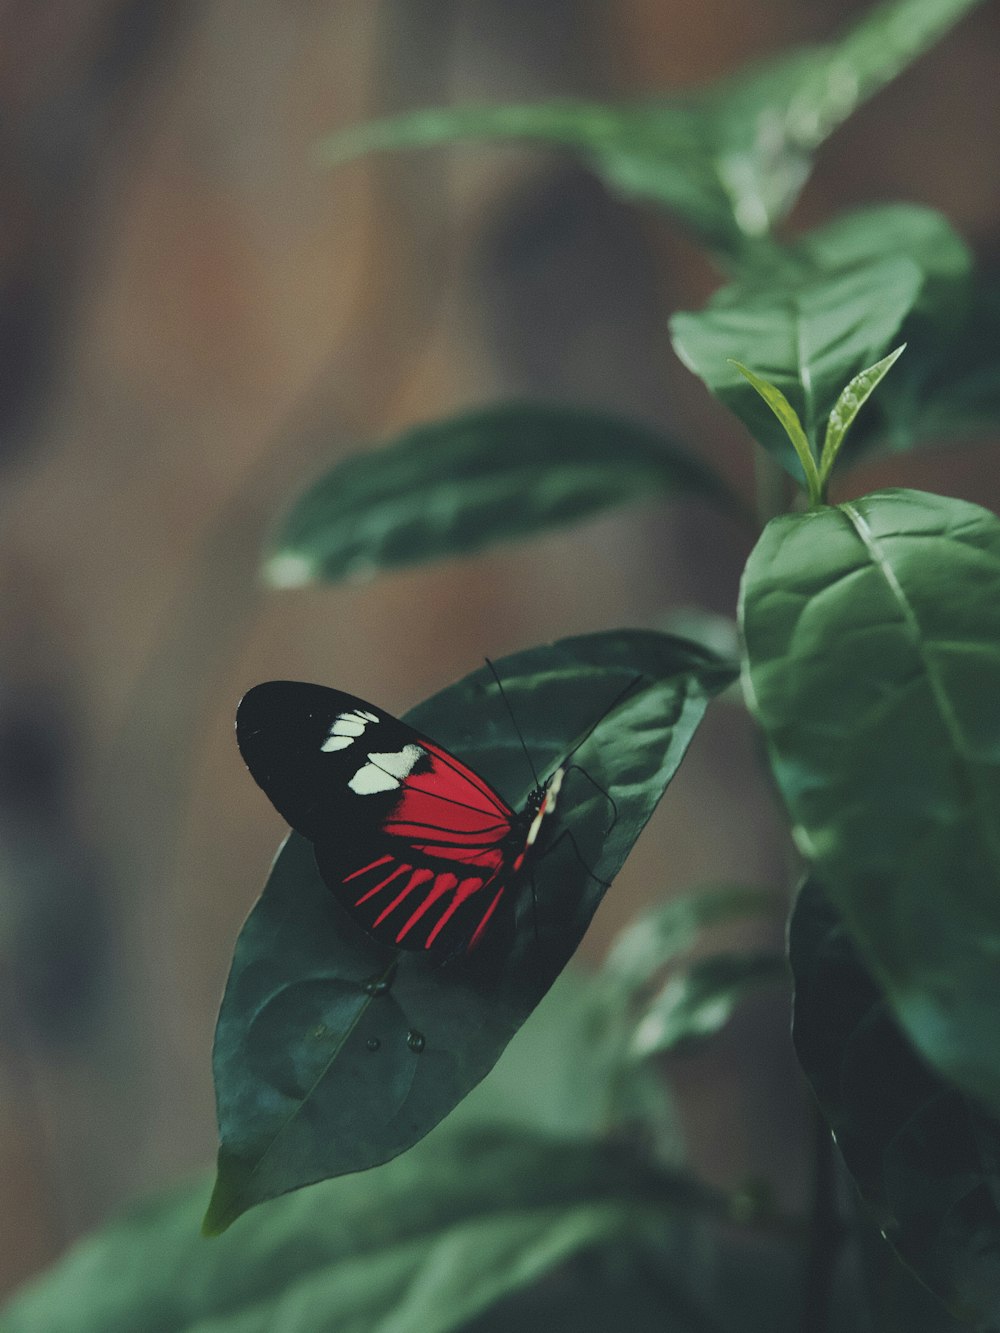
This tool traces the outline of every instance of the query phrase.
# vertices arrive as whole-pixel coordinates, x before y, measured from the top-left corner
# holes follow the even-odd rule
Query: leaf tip
[[[201,1235],[207,1238],[217,1237],[227,1230],[243,1211],[237,1200],[237,1192],[222,1161],[220,1160],[212,1194],[201,1225]]]
[[[313,561],[295,551],[284,550],[274,553],[265,563],[263,573],[265,581],[274,588],[283,589],[299,588],[307,585],[314,580],[316,569]]]

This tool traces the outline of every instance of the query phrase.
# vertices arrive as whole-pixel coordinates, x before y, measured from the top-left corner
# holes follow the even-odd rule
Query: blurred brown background
[[[0,3],[0,721],[0,1290],[31,1274],[124,1200],[211,1159],[215,1145],[209,1045],[230,949],[284,827],[244,772],[232,739],[232,710],[245,687],[272,675],[325,681],[400,710],[492,656],[572,632],[649,622],[666,607],[697,603],[731,614],[747,537],[702,508],[636,510],[491,555],[320,591],[261,593],[255,575],[266,527],[303,480],[343,453],[415,422],[518,393],[602,404],[653,420],[707,454],[750,492],[749,442],[669,351],[667,312],[701,304],[717,280],[698,249],[650,212],[624,207],[564,156],[507,147],[378,159],[322,175],[309,160],[320,133],[392,110],[457,101],[652,94],[709,80],[792,43],[829,37],[860,6],[839,0],[616,0],[241,0],[38,0]],[[853,119],[825,148],[794,219],[807,226],[848,205],[898,197],[940,207],[986,259],[997,257],[1000,184],[1000,15],[987,6]],[[714,709],[666,803],[600,913],[585,948],[592,961],[641,904],[700,880],[780,875],[783,843],[738,710]],[[783,1172],[793,1193],[802,1158],[782,1005],[762,1001],[677,1079],[703,1170],[724,1181],[750,1169]],[[866,469],[857,490],[892,480],[1000,505],[993,441]]]

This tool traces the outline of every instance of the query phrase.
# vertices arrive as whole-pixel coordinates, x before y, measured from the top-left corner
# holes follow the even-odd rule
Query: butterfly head
[[[564,775],[564,768],[558,767],[545,784],[534,789],[528,798],[527,809],[531,817],[525,841],[527,847],[532,847],[537,839],[544,819],[554,811]]]

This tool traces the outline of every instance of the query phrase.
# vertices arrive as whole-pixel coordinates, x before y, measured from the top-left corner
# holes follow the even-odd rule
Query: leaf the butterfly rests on
[[[523,809],[516,813],[486,781],[445,749],[375,705],[324,686],[288,681],[270,681],[255,687],[242,699],[237,716],[237,743],[252,775],[290,825],[312,842],[322,878],[353,919],[382,944],[443,954],[472,951],[500,906],[510,907],[544,816],[552,811],[562,777],[562,769],[531,792]]]
[[[219,1232],[254,1204],[312,1182],[385,1162],[423,1137],[483,1078],[563,969],[684,754],[711,697],[736,679],[735,665],[686,640],[650,631],[615,631],[569,639],[513,655],[496,664],[505,696],[538,772],[552,775],[581,736],[588,736],[565,773],[555,817],[542,819],[531,871],[536,894],[507,894],[472,953],[458,951],[443,964],[436,950],[404,949],[377,940],[344,912],[320,877],[312,843],[294,831],[277,857],[267,885],[239,935],[217,1027],[213,1055],[221,1141],[216,1189],[204,1226]],[[523,811],[534,783],[493,675],[484,667],[390,724],[428,737],[486,780],[513,812]],[[307,803],[296,801],[296,766],[271,761],[275,803],[316,832]],[[339,696],[358,720],[346,720],[325,739],[346,738],[368,713],[388,719],[380,710],[350,696]],[[412,733],[396,730],[393,745],[369,745],[364,754],[400,753]],[[366,737],[391,723],[384,720],[365,726]],[[352,742],[324,753],[350,754]],[[316,736],[304,721],[304,744]],[[612,824],[608,796],[618,813]]]

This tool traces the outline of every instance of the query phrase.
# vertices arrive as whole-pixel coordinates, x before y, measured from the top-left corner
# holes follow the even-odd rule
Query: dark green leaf
[[[272,584],[291,586],[441,558],[524,537],[624,503],[678,494],[701,496],[737,513],[741,506],[709,467],[647,427],[613,416],[560,406],[507,405],[415,428],[381,448],[345,459],[307,490],[295,504],[276,537],[265,569]]]
[[[746,650],[744,683],[749,705],[765,733],[775,777],[789,810],[798,847],[822,878],[908,1035],[925,1058],[952,1083],[1000,1113],[1000,591],[1000,521],[973,504],[914,491],[895,490],[876,493],[843,506],[775,519],[766,529],[746,566],[741,611]]]
[[[202,1185],[149,1204],[80,1244],[59,1266],[19,1297],[2,1315],[4,1333],[177,1333],[229,1329],[247,1333],[386,1330],[440,1333],[463,1327],[478,1314],[576,1254],[622,1245],[634,1252],[655,1244],[678,1274],[693,1268],[698,1211],[714,1200],[691,1183],[650,1172],[621,1150],[509,1132],[458,1136],[443,1132],[386,1166],[277,1200],[266,1209],[240,1220],[226,1236],[206,1242],[197,1231],[207,1191]],[[681,1320],[672,1327],[701,1333],[704,1325]],[[686,1299],[698,1305],[710,1296],[694,1291]]]
[[[790,959],[795,981],[793,1032],[796,1050],[854,1179],[890,1243],[930,1289],[965,1321],[984,1331],[1000,1328],[1000,1174],[1000,1128],[924,1065],[894,1020],[889,1003],[866,970],[845,925],[816,881],[807,881],[798,897],[790,929]],[[913,1328],[886,1322],[888,1309],[878,1327]],[[891,1293],[894,1306],[906,1294],[905,1289]]]
[[[650,1003],[634,1032],[630,1048],[632,1056],[640,1059],[674,1050],[714,1035],[726,1025],[743,1000],[765,987],[770,987],[787,979],[787,966],[782,955],[769,952],[742,954],[721,954],[698,960],[676,976],[672,977]]]
[[[423,1136],[484,1076],[574,952],[610,880],[614,877],[677,767],[712,695],[732,680],[732,668],[691,644],[651,632],[625,631],[576,638],[515,655],[498,663],[506,704],[486,667],[411,711],[406,720],[460,756],[520,809],[533,782],[506,707],[513,710],[538,773],[549,773],[585,735],[564,785],[554,823],[572,834],[535,861],[536,900],[521,892],[513,941],[499,928],[488,932],[474,954],[442,964],[412,953],[402,954],[393,979],[394,952],[379,946],[350,921],[318,877],[310,843],[291,835],[238,941],[216,1034],[215,1071],[221,1138],[219,1177],[207,1225],[218,1230],[255,1203],[307,1183],[388,1160]],[[392,979],[386,994],[371,994],[363,982]],[[415,1052],[411,1033],[420,1033],[421,1049]]]
[[[348,129],[328,138],[320,147],[321,158],[330,165],[373,151],[429,146],[463,140],[526,140],[578,151],[613,190],[667,207],[708,244],[738,254],[750,240],[764,236],[790,208],[808,176],[813,152],[862,102],[899,73],[975,5],[976,0],[890,0],[867,15],[839,41],[793,52],[694,96],[621,107],[571,101],[522,106],[435,108]]]

